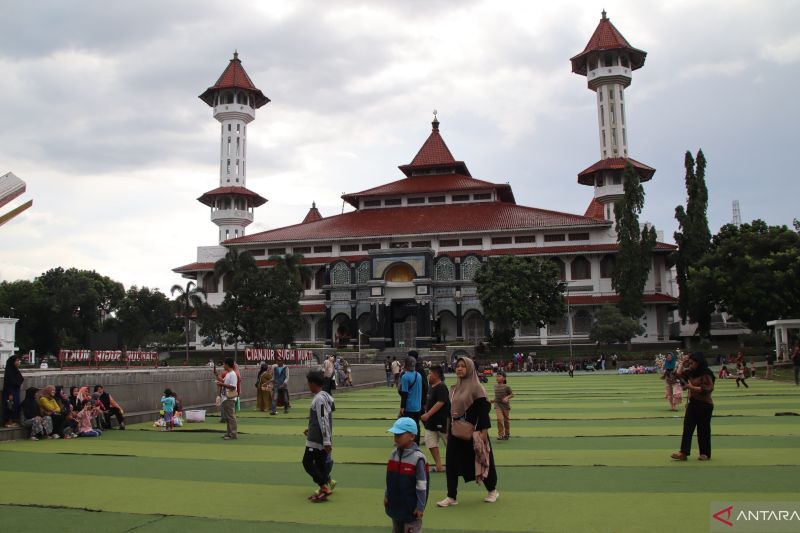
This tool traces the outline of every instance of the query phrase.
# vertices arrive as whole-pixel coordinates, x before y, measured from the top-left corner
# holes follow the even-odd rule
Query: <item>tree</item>
[[[207,338],[203,340],[204,345],[213,344],[220,344],[224,360],[224,348],[227,336],[225,317],[220,309],[205,304],[198,312],[198,317],[199,333]]]
[[[257,264],[252,254],[246,251],[240,253],[235,249],[230,249],[225,256],[216,262],[214,268],[214,277],[217,282],[222,281],[222,286],[226,296],[219,308],[223,315],[227,331],[234,347],[234,361],[238,359],[238,344],[241,339],[241,320],[243,308],[241,300],[242,293],[241,289],[245,279],[258,272]]]
[[[190,321],[193,311],[199,310],[204,304],[204,299],[207,295],[206,291],[201,288],[197,287],[194,281],[189,281],[186,285],[185,290],[180,284],[176,284],[170,289],[173,296],[177,293],[178,295],[175,300],[179,310],[179,315],[183,316],[185,320],[184,328],[185,330],[185,365],[189,365],[189,345]]]
[[[176,323],[172,305],[169,299],[158,290],[152,290],[146,287],[138,288],[134,285],[128,289],[123,299],[119,302],[116,312],[116,329],[122,336],[126,349],[140,347],[155,334],[161,335],[169,332],[180,326]]]
[[[534,258],[524,258],[508,255],[492,258],[480,268],[475,278],[479,297],[486,318],[494,322],[497,333],[493,333],[492,338],[498,342],[509,343],[509,336],[499,334],[526,325],[534,324],[540,327],[554,323],[563,317],[566,311],[563,295],[566,284],[560,280],[559,270],[552,262]]]
[[[764,331],[768,320],[800,317],[800,235],[786,226],[769,226],[761,220],[756,220],[751,223],[738,226],[729,224],[722,227],[717,235],[713,237],[711,247],[695,267],[689,267],[689,285],[691,298],[701,300],[690,305],[717,305],[734,316],[756,332]]]
[[[689,267],[697,264],[710,247],[711,237],[707,219],[708,193],[705,180],[706,161],[703,152],[698,150],[696,164],[689,150],[685,155],[685,182],[687,197],[686,210],[682,205],[675,208],[675,216],[680,228],[673,234],[678,248],[672,258],[676,267],[679,290],[679,313],[684,324],[689,318],[698,324],[698,329],[702,336],[706,336],[710,328],[710,319],[713,309],[705,305],[690,308],[690,302],[701,303],[701,299],[691,299],[688,278]]]
[[[627,343],[635,336],[643,334],[644,330],[638,320],[624,315],[617,306],[607,305],[600,308],[595,314],[595,321],[591,328],[589,336],[590,340],[599,344]]]
[[[298,287],[302,289],[308,287],[313,279],[313,273],[311,269],[300,262],[305,257],[301,254],[287,254],[284,256],[272,256],[268,259],[275,262],[274,270],[285,272],[291,277]]]
[[[286,275],[285,270],[278,268],[254,272],[243,279],[240,298],[242,305],[241,321],[240,322],[243,338],[257,346],[262,345],[280,345],[285,346],[294,342],[295,335],[302,325],[301,309],[299,301],[302,291],[295,278]]]
[[[644,191],[637,174],[631,164],[627,162],[624,173],[624,198],[614,205],[616,224],[615,228],[619,245],[619,250],[612,275],[612,286],[621,298],[618,305],[623,314],[637,319],[643,312],[642,300],[644,288],[652,262],[652,254],[656,241],[656,232],[652,226],[639,229],[639,215],[644,205]]]

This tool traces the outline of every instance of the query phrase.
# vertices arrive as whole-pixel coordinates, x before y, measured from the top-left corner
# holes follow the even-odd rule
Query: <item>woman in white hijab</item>
[[[479,382],[474,362],[470,358],[462,357],[457,360],[455,369],[457,380],[451,388],[451,423],[447,441],[446,458],[447,497],[436,504],[440,507],[446,507],[457,505],[458,477],[463,477],[464,481],[475,481],[484,485],[489,493],[483,501],[494,504],[500,493],[496,490],[497,476],[488,430],[491,426],[490,405],[483,387]]]

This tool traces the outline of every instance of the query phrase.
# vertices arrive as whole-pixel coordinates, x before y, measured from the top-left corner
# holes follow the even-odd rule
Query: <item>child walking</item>
[[[508,440],[510,436],[510,401],[514,396],[512,390],[507,384],[506,379],[506,375],[499,371],[496,376],[497,383],[494,388],[495,397],[494,402],[497,419],[498,431],[498,440]]]
[[[306,437],[305,450],[302,463],[305,470],[319,487],[308,499],[315,503],[324,502],[332,493],[337,481],[331,479],[331,473],[333,465],[332,452],[332,413],[335,409],[334,400],[328,393],[322,390],[325,379],[322,371],[312,371],[307,374],[307,385],[310,392],[314,395],[311,404],[308,421],[308,426],[304,433]]]
[[[165,427],[162,431],[173,431],[174,427],[174,415],[176,400],[174,393],[171,389],[167,388],[164,392],[164,394],[160,400],[164,414]]]
[[[394,434],[395,447],[387,464],[386,485],[384,504],[386,513],[392,520],[394,533],[419,533],[422,529],[422,519],[427,501],[429,489],[429,468],[424,454],[415,442],[418,429],[416,421],[409,417],[400,417],[388,431]]]

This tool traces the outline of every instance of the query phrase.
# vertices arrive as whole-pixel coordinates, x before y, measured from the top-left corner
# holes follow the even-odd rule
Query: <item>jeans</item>
[[[102,435],[102,431],[98,429],[82,432],[77,435],[80,437],[98,437]]]
[[[694,401],[690,400],[686,408],[681,446],[681,452],[688,456],[690,455],[692,439],[696,427],[697,435],[700,454],[711,458],[711,421],[713,410],[713,404],[699,401]]]
[[[391,371],[387,371],[386,374],[386,378],[387,386],[390,387],[392,386],[393,378]]]
[[[283,388],[279,387],[274,390],[274,394],[273,394],[271,410],[273,413],[276,412],[278,400],[283,397],[284,405],[284,412],[288,414],[289,408],[289,397],[288,388]]]

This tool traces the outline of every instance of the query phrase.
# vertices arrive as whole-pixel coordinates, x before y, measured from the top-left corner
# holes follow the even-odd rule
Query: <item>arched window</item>
[[[576,280],[582,280],[591,279],[591,264],[585,257],[580,256],[573,259],[571,263],[571,279]]]
[[[218,284],[214,277],[213,273],[209,273],[203,276],[203,284],[202,288],[208,293],[218,293]]]
[[[385,282],[411,282],[416,276],[414,271],[407,263],[398,263],[387,269],[384,275]]]
[[[350,284],[350,270],[348,266],[342,262],[338,262],[331,270],[331,283],[334,285],[345,285]]]
[[[468,341],[479,342],[484,340],[485,336],[485,324],[484,319],[480,312],[473,310],[469,310],[463,318],[464,326],[464,338]]]
[[[457,324],[455,315],[449,311],[443,311],[439,313],[438,334],[440,342],[447,342],[447,339],[455,339],[457,332]]]
[[[477,257],[473,256],[469,256],[465,258],[461,265],[461,279],[470,281],[474,279],[477,273],[481,266],[481,262]]]
[[[447,257],[442,257],[437,261],[435,269],[435,279],[438,281],[449,281],[455,279],[455,266],[451,259]]]
[[[611,278],[615,265],[615,257],[612,255],[606,255],[601,259],[600,264],[600,278]]]
[[[560,258],[556,257],[551,257],[550,260],[556,265],[559,270],[559,275],[561,280],[565,280],[566,279],[565,268],[565,264]]]
[[[591,313],[586,310],[578,310],[573,317],[573,334],[578,335],[585,335],[589,333],[591,329],[593,321]]]
[[[369,262],[363,261],[365,262],[360,263],[357,269],[357,284],[365,284],[369,281],[370,277],[370,267]]]

